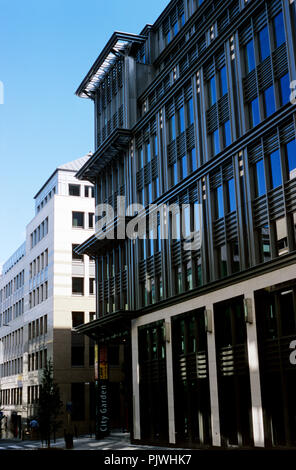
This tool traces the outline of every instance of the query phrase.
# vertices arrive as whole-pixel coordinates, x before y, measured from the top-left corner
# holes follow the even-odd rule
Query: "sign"
[[[95,380],[98,380],[99,378],[99,367],[98,350],[98,346],[99,345],[95,344],[94,351],[94,356],[95,354],[94,361],[94,366]]]
[[[100,363],[100,380],[107,380],[108,378],[108,364],[104,364]]]
[[[109,397],[108,376],[109,378],[108,369],[108,357],[107,346],[101,346],[99,353],[99,410],[99,430],[101,435],[109,435]]]

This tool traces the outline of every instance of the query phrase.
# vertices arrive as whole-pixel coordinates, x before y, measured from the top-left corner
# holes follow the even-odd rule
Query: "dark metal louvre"
[[[258,83],[259,91],[260,92],[270,87],[273,83],[272,70],[271,61],[271,57],[269,56],[262,62],[258,65],[257,70]]]
[[[268,2],[267,1],[268,16],[270,19],[277,15],[281,10],[282,8],[282,4],[281,0],[273,0]]]
[[[287,73],[288,73],[288,62],[286,44],[284,43],[273,52],[272,56],[272,60],[275,78],[278,79],[280,78]]]
[[[267,21],[266,11],[264,10],[263,10],[253,19],[254,31],[257,32],[258,32],[266,25]]]
[[[256,98],[258,93],[257,88],[257,79],[256,70],[252,70],[245,78],[243,78],[244,99],[244,101],[247,103],[251,101]]]

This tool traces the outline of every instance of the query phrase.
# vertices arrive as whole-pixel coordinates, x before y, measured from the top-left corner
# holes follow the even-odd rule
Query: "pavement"
[[[93,437],[87,436],[82,436],[73,439],[73,450],[85,450],[89,451],[94,450],[172,450],[167,447],[158,447],[143,445],[135,445],[130,443],[130,437],[129,433],[113,433],[109,436],[99,441]],[[27,440],[23,441],[19,439],[0,439],[0,452],[3,450],[37,450],[47,446],[38,440],[35,441],[31,440]],[[55,443],[51,440],[51,447],[65,449],[65,443],[64,438],[57,438]]]

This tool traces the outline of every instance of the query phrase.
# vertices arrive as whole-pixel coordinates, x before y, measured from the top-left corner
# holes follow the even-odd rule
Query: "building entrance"
[[[220,421],[221,443],[224,446],[246,446],[253,445],[251,419],[251,401],[249,372],[246,336],[246,325],[244,317],[243,297],[238,297],[228,301],[215,304],[214,309],[215,332],[217,367],[219,408]]]
[[[294,350],[290,345],[296,338],[296,282],[287,284],[275,286],[255,292],[256,316],[259,357],[261,386],[266,446],[296,446],[296,404],[295,400],[296,378],[296,367],[291,355]]]
[[[191,445],[211,445],[211,417],[209,383],[208,370],[207,337],[205,326],[204,308],[172,318],[173,344],[174,382],[175,421],[176,437],[176,443]]]
[[[167,389],[166,359],[165,336],[164,321],[160,321],[139,328],[139,355],[140,377],[140,402],[141,404],[140,411],[141,439],[152,442],[168,442],[168,412]]]

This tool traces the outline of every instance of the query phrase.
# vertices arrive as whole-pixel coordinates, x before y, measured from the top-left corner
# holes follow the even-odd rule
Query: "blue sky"
[[[146,23],[153,23],[168,3],[168,0],[125,0],[89,0],[85,2],[74,0],[0,0],[0,80],[4,85],[4,103],[0,106],[0,264],[4,262],[18,247],[24,241],[25,227],[34,215],[34,204],[33,197],[55,168],[59,165],[78,158],[93,149],[93,109],[91,101],[79,98],[73,94],[114,30],[139,33]]]

